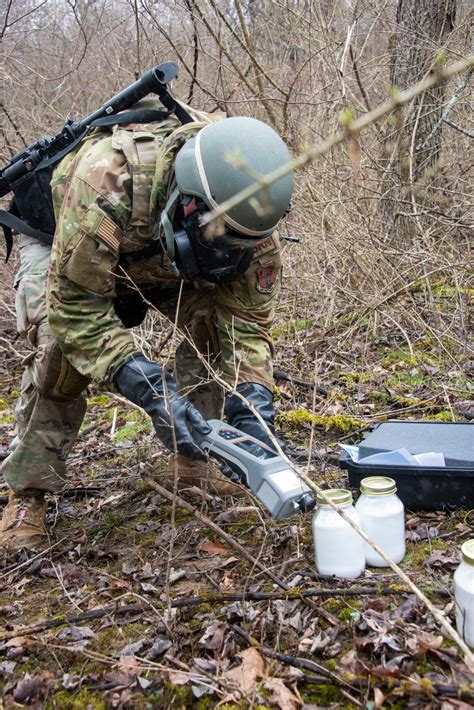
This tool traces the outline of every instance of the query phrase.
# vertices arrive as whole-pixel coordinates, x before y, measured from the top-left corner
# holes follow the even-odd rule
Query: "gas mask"
[[[225,283],[241,278],[249,266],[254,254],[254,246],[264,238],[246,238],[226,228],[225,234],[212,234],[212,227],[202,228],[201,217],[209,209],[203,201],[191,196],[177,195],[175,213],[172,225],[172,245],[169,230],[165,229],[166,237],[166,250],[176,274],[192,283],[204,282]]]

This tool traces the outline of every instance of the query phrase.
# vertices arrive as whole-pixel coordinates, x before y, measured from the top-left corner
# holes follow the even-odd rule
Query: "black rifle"
[[[183,124],[193,120],[181,105],[177,103],[167,89],[167,84],[175,78],[178,71],[178,65],[172,61],[166,61],[149,70],[133,83],[117,94],[96,111],[79,122],[68,119],[59,133],[52,137],[47,136],[35,142],[22,152],[14,156],[8,165],[0,171],[0,198],[12,191],[14,195],[9,211],[0,210],[0,223],[3,227],[7,244],[7,260],[12,249],[12,228],[48,244],[52,243],[55,226],[50,184],[53,167],[84,138],[90,128],[120,123],[145,122],[160,120],[170,113],[174,113]],[[168,113],[144,109],[116,115],[134,105],[151,93],[157,94]]]

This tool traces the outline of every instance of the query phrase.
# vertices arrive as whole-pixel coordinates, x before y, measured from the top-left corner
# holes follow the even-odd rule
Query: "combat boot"
[[[47,538],[45,522],[47,507],[43,492],[39,491],[28,495],[20,494],[10,491],[8,503],[4,509],[0,527],[0,547],[12,551],[17,551],[24,548],[33,550],[39,547]]]
[[[213,495],[226,496],[243,497],[247,491],[242,485],[232,482],[228,477],[224,475],[216,464],[211,461],[192,460],[180,454],[171,456],[169,463],[164,472],[168,482],[168,486],[173,483],[175,472],[177,469],[178,479],[178,488],[181,489],[195,486]]]

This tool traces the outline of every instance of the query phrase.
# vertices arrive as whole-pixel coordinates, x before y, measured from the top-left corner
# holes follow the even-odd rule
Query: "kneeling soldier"
[[[281,279],[280,249],[275,227],[288,208],[294,182],[291,173],[226,212],[219,224],[201,225],[205,214],[255,181],[255,175],[266,175],[291,160],[283,140],[268,125],[248,117],[224,118],[212,121],[200,114],[199,121],[182,126],[173,116],[152,124],[117,126],[107,132],[94,130],[55,170],[52,185],[57,227],[52,251],[30,237],[20,236],[20,269],[16,278],[18,331],[28,337],[35,350],[26,365],[16,412],[17,434],[1,470],[11,490],[0,528],[0,545],[11,549],[32,548],[45,537],[46,492],[60,492],[66,485],[66,459],[76,438],[86,410],[85,390],[92,380],[116,391],[148,412],[159,439],[178,456],[180,475],[198,485],[205,475],[205,456],[193,438],[193,431],[208,432],[206,419],[226,417],[231,424],[268,443],[268,433],[238,396],[226,394],[209,376],[209,367],[254,405],[272,432],[274,423],[271,327]],[[163,366],[139,353],[128,327],[140,324],[150,302],[175,323],[186,337],[177,349],[173,377]],[[237,487],[218,473],[209,487],[219,494],[232,493]]]

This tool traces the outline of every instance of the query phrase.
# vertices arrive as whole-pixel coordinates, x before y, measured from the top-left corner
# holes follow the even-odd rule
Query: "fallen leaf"
[[[417,604],[418,604],[417,599],[415,595],[409,595],[403,602],[395,611],[393,615],[396,619],[400,619],[405,622],[413,621],[416,616]]]
[[[99,501],[97,505],[97,511],[104,507],[105,506],[117,501],[127,495],[127,493],[125,492],[117,492],[119,493],[114,493],[104,499]]]
[[[206,629],[203,635],[199,640],[199,644],[203,647],[209,650],[218,650],[222,647],[224,640],[224,636],[227,626],[225,623],[212,622]]]
[[[176,582],[184,577],[186,577],[186,571],[183,569],[177,569],[171,568],[169,578],[169,583],[172,584],[176,583]]]
[[[377,688],[374,688],[374,702],[375,708],[379,708],[382,707],[385,699],[385,697],[381,690]]]
[[[189,680],[189,673],[185,673],[181,671],[170,671],[168,674],[169,680],[172,684],[177,685],[185,685]]]
[[[78,687],[81,681],[81,676],[75,676],[69,673],[64,673],[61,684],[65,689],[74,689]]]
[[[141,639],[134,643],[128,644],[119,651],[114,653],[115,656],[124,657],[128,657],[137,655],[143,648],[147,644],[147,640]]]
[[[354,649],[350,649],[339,661],[338,666],[339,671],[344,675],[348,676],[352,676],[359,675],[361,671],[361,665],[358,659],[356,651]]]
[[[43,577],[56,579],[54,578],[62,579],[64,582],[73,587],[77,587],[84,584],[89,580],[90,576],[89,572],[84,567],[71,563],[62,563],[64,564],[59,564],[55,567],[42,567],[38,574]]]
[[[233,591],[235,586],[234,583],[234,575],[233,571],[226,571],[223,578],[219,584],[219,591],[224,592],[229,592]]]
[[[67,628],[62,630],[58,634],[58,639],[64,639],[70,637],[72,640],[77,641],[96,637],[94,631],[90,628],[86,626],[82,627],[76,626],[71,626]]]
[[[251,647],[235,655],[241,659],[241,664],[237,667],[227,671],[222,676],[225,681],[234,684],[239,691],[244,695],[248,694],[254,691],[258,678],[264,677],[264,661],[257,649]]]
[[[221,525],[231,523],[240,518],[241,516],[245,516],[246,521],[248,523],[247,516],[252,513],[258,512],[258,508],[254,506],[243,506],[239,507],[234,507],[224,511],[220,513],[215,519],[217,523]]]
[[[104,675],[104,680],[108,683],[112,684],[117,688],[121,687],[125,688],[135,683],[136,679],[140,672],[138,661],[132,656],[123,656],[118,661],[116,670],[109,672]]]
[[[141,582],[140,585],[143,592],[148,593],[160,593],[161,590],[159,588],[152,584],[147,582]]]
[[[432,553],[423,563],[424,566],[440,568],[445,567],[449,569],[453,569],[459,565],[459,558],[449,556],[445,554],[440,550],[434,550]]]
[[[170,648],[172,644],[170,640],[162,636],[158,636],[151,647],[148,651],[146,655],[147,660],[154,660],[164,653]]]
[[[406,646],[409,651],[418,658],[424,657],[428,651],[436,651],[441,647],[443,640],[443,635],[435,635],[424,631],[418,627],[416,629],[416,635],[406,640]]]
[[[24,636],[18,636],[8,640],[5,644],[5,647],[10,648],[18,648],[24,650],[30,649],[36,645],[36,641],[32,637]]]
[[[18,702],[25,704],[34,699],[39,700],[43,698],[47,695],[50,683],[50,682],[54,677],[52,673],[47,671],[45,671],[40,674],[32,676],[26,673],[22,680],[19,681],[13,692],[13,698]]]
[[[282,710],[296,710],[297,707],[301,705],[300,700],[286,687],[281,679],[277,678],[267,678],[264,683],[264,687],[272,693],[269,698],[269,701],[273,704],[278,706]]]
[[[118,669],[133,676],[139,675],[140,670],[139,663],[135,657],[129,655],[121,656],[117,664]]]
[[[7,677],[7,678],[10,677],[14,670],[17,664],[15,661],[3,661],[1,662],[0,663],[0,675]]]
[[[206,553],[210,556],[214,556],[218,555],[222,556],[230,554],[230,549],[219,543],[210,540],[206,540],[201,543],[197,546],[198,551],[202,553]]]

